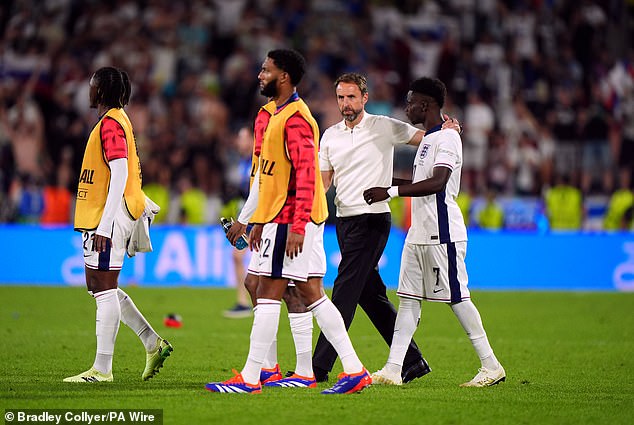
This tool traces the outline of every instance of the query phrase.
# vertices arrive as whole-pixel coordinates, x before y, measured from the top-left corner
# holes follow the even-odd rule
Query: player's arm
[[[392,197],[400,196],[403,197],[419,197],[431,195],[440,192],[444,190],[452,172],[450,168],[443,166],[436,166],[433,170],[432,177],[418,182],[403,185],[393,186],[391,188],[383,187],[375,187],[365,190],[363,194],[365,201],[370,204],[382,201]]]
[[[237,220],[230,228],[227,232],[226,236],[232,245],[234,245],[239,237],[246,233],[247,226],[257,207],[259,196],[259,186],[260,172],[258,167],[251,186],[251,189],[247,198],[237,218]]]
[[[286,141],[289,158],[295,171],[296,189],[293,221],[287,239],[286,254],[292,259],[302,251],[306,225],[309,221],[314,198],[316,171],[314,147],[316,142],[313,135],[312,126],[300,115],[296,114],[287,120],[286,133]]]
[[[428,196],[444,190],[454,168],[460,159],[461,141],[458,133],[447,132],[445,137],[440,141],[435,158],[431,177],[417,182],[403,185],[393,186],[388,188],[376,187],[371,188],[364,191],[364,200],[369,204],[382,201],[391,197],[401,196],[416,197]]]
[[[260,170],[258,166],[247,198],[238,216],[237,221],[246,227],[252,216],[257,208],[259,196],[259,190]]]
[[[392,181],[392,185],[394,186],[398,186],[402,185],[409,184],[411,183],[411,179],[402,179],[393,177]]]
[[[450,168],[443,166],[436,166],[433,170],[432,177],[421,181],[400,186],[398,186],[398,191],[396,195],[410,197],[420,197],[435,194],[445,190],[446,185],[451,175],[452,170]]]
[[[325,192],[326,190],[327,192],[332,183],[333,176],[334,174],[334,170],[323,171],[322,169],[321,174],[321,176]]]
[[[94,237],[93,250],[100,252],[106,252],[107,244],[111,241],[114,219],[117,211],[121,206],[121,202],[123,197],[128,175],[127,152],[127,144],[124,131],[120,124],[114,120],[107,118],[102,121],[100,132],[104,154],[110,169],[110,179],[107,197],[102,216]]]
[[[417,130],[413,135],[407,143],[408,144],[414,146],[418,146],[421,142],[424,136],[425,132],[421,130]]]
[[[329,141],[330,129],[327,129],[320,141],[319,160],[320,173],[325,191],[328,191],[332,183],[333,178],[334,174],[334,169],[330,161],[329,152]]]

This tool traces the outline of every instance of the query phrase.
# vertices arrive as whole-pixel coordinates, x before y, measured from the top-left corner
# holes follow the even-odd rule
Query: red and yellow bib
[[[125,205],[132,218],[139,219],[145,207],[145,196],[141,188],[142,180],[140,163],[138,155],[131,122],[123,109],[113,108],[107,112],[95,126],[90,134],[84,155],[78,186],[74,225],[75,230],[92,230],[98,227],[107,198],[110,181],[110,169],[104,152],[100,135],[101,123],[105,117],[109,117],[117,121],[124,128],[128,151],[128,176],[124,192]]]
[[[287,119],[299,112],[310,125],[313,131],[315,167],[318,167],[319,161],[318,155],[319,149],[319,128],[308,107],[303,100],[300,99],[289,104],[277,113],[271,116],[262,141],[260,160],[260,182],[258,206],[251,220],[255,223],[269,223],[281,212],[288,196],[288,187],[291,173],[292,165],[287,153],[284,133]],[[328,216],[326,198],[322,180],[317,168],[315,179],[315,188],[311,216],[311,220],[317,224],[324,222]],[[267,170],[262,169],[268,164]],[[269,166],[274,163],[274,167]]]

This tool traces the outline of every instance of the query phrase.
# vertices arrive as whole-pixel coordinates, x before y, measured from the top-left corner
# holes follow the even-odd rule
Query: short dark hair
[[[95,72],[94,76],[97,89],[97,102],[111,108],[122,108],[129,103],[131,92],[131,85],[128,75],[125,71],[112,67],[102,67]]]
[[[413,92],[419,93],[430,97],[436,101],[440,108],[442,108],[444,104],[445,99],[447,92],[445,84],[440,80],[436,78],[423,77],[413,81],[410,85],[410,90]]]
[[[300,82],[306,71],[306,63],[304,58],[300,53],[295,50],[289,49],[277,49],[268,52],[267,57],[269,57],[278,68],[289,74],[293,86],[297,86]]]
[[[337,78],[334,84],[335,90],[340,82],[356,84],[360,90],[362,95],[364,95],[368,93],[367,77],[358,73],[350,72],[352,73],[345,73]]]

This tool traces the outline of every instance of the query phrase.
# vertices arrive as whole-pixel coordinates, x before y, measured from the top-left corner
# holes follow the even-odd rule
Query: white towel
[[[160,208],[156,203],[146,196],[145,201],[145,208],[140,218],[135,222],[130,239],[127,246],[127,255],[132,258],[138,252],[152,252],[152,246],[149,231],[149,227],[155,216],[160,210]]]

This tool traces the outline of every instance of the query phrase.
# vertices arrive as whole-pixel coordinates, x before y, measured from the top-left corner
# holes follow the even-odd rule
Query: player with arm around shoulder
[[[370,205],[381,202],[395,196],[412,196],[412,224],[407,235],[402,255],[398,291],[400,302],[393,340],[386,365],[372,375],[375,383],[401,385],[400,373],[405,352],[419,322],[422,300],[448,303],[468,336],[481,362],[481,367],[473,379],[461,385],[467,387],[482,387],[494,385],[506,379],[505,370],[497,359],[488,340],[479,312],[471,300],[467,284],[467,272],[465,263],[467,234],[462,215],[455,199],[459,192],[462,161],[462,148],[459,134],[455,131],[442,129],[441,111],[446,95],[445,85],[436,78],[420,78],[411,84],[407,99],[406,113],[413,124],[422,124],[426,131],[415,158],[412,184],[388,187],[374,187],[364,191],[364,199]]]
[[[387,289],[381,277],[378,265],[391,231],[391,212],[387,203],[368,205],[363,198],[363,187],[387,185],[394,183],[392,174],[394,150],[396,146],[408,144],[418,146],[424,132],[409,124],[388,116],[369,114],[364,108],[370,96],[366,76],[353,72],[343,74],[336,79],[334,86],[337,103],[343,119],[325,131],[320,146],[320,168],[325,189],[331,185],[335,186],[336,226],[337,240],[341,256],[332,294],[332,301],[341,313],[347,328],[352,324],[358,305],[362,308],[386,343],[391,344],[397,312],[387,296]],[[315,375],[318,381],[325,381],[337,358],[336,352],[321,333],[314,351],[313,360]],[[412,339],[406,353],[402,373],[404,382],[408,382],[429,373],[431,369],[423,357],[416,343]],[[446,125],[459,126],[449,119]]]

